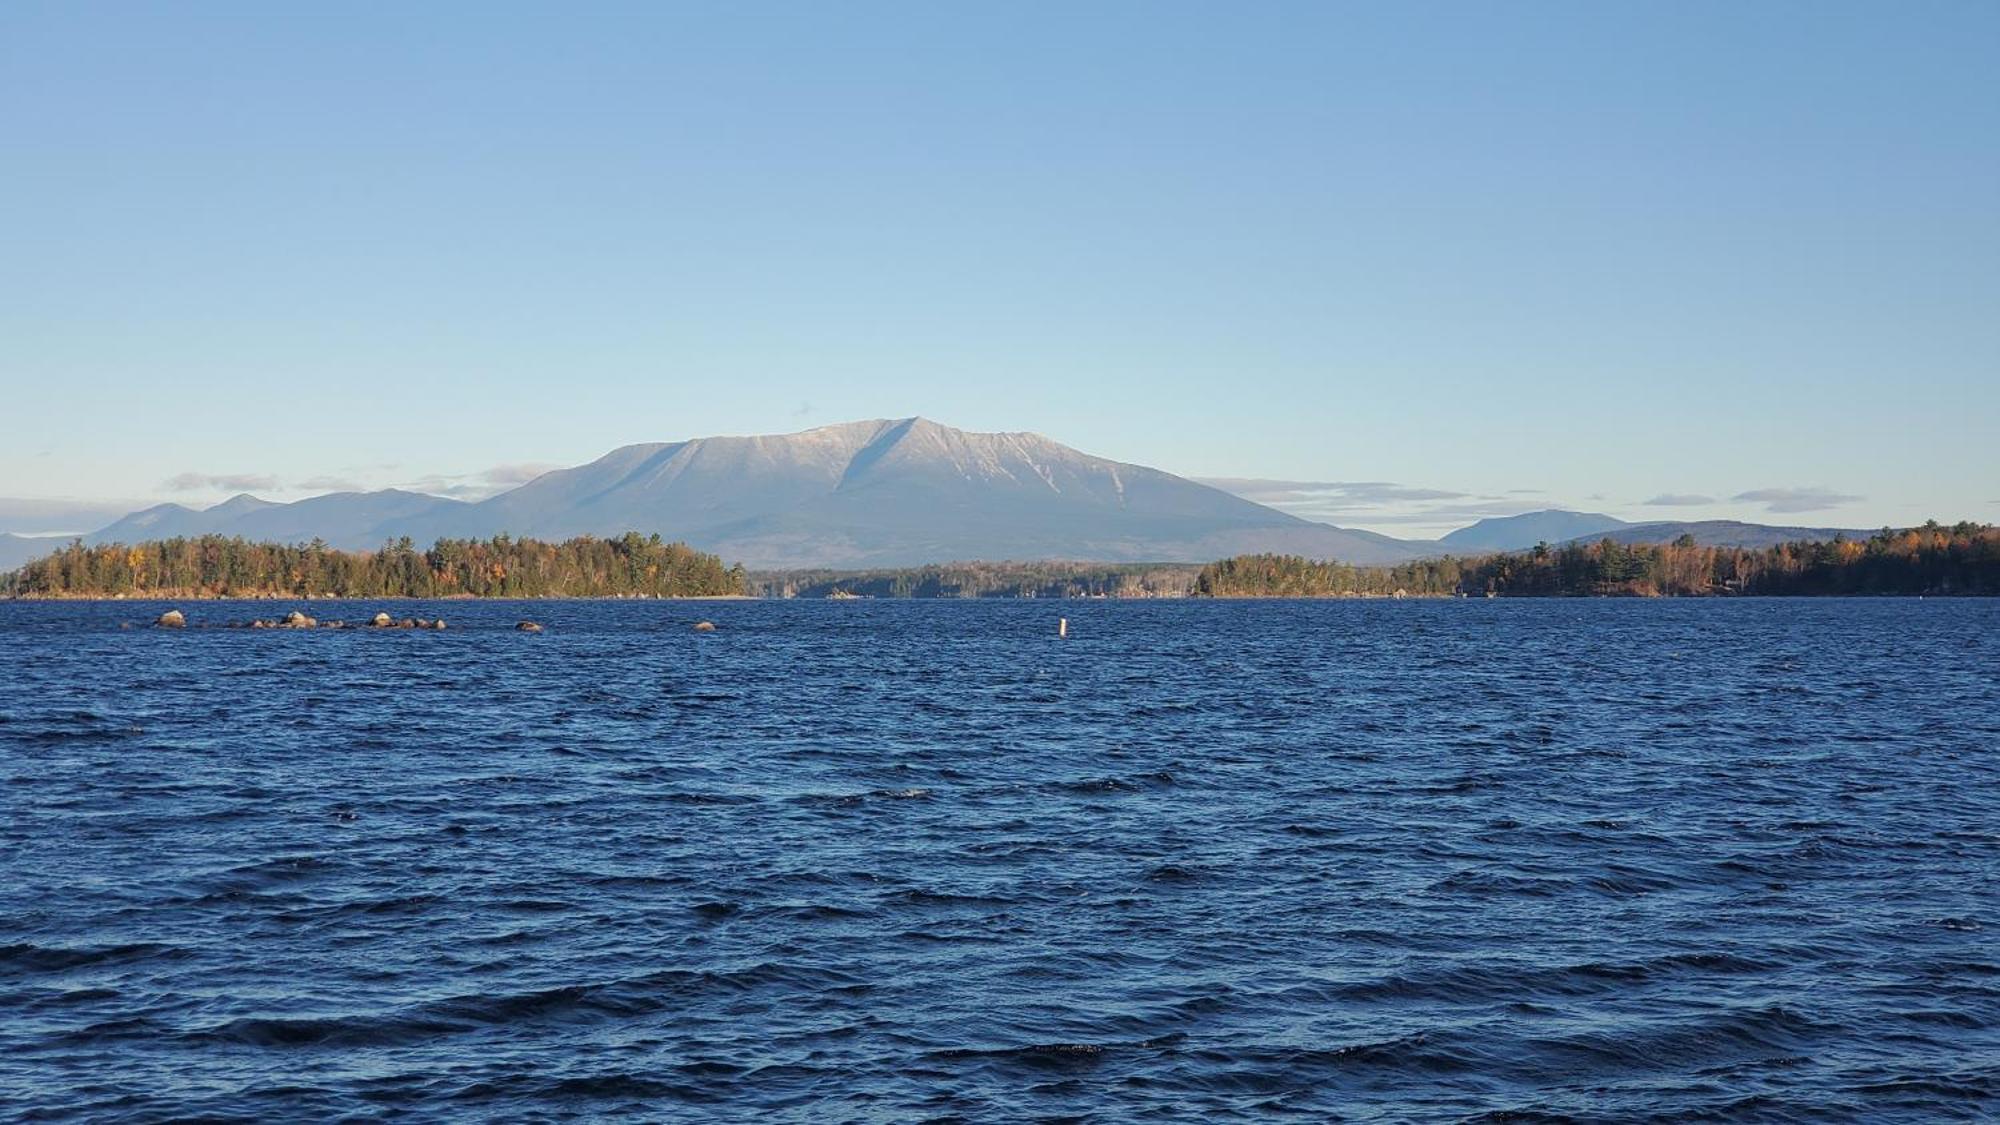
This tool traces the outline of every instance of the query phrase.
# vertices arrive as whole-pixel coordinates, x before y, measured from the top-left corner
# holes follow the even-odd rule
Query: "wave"
[[[673,970],[604,983],[568,985],[518,993],[475,993],[421,1003],[389,1011],[301,1017],[246,1016],[181,1036],[192,1042],[224,1042],[276,1048],[399,1046],[496,1027],[518,1026],[594,1018],[638,1018],[682,1010],[690,1002],[770,987],[807,995],[850,995],[873,988],[867,981],[840,970],[772,963],[729,972]]]
[[[1509,1001],[1581,997],[1631,991],[1648,985],[1718,976],[1762,975],[1783,967],[1777,962],[1720,951],[1668,954],[1642,961],[1579,963],[1561,966],[1544,966],[1507,961],[1407,972],[1331,988],[1329,998],[1370,1002],[1424,1000],[1455,1004],[1486,1004]]]
[[[188,949],[157,942],[135,942],[108,946],[90,947],[45,946],[31,943],[18,943],[0,946],[0,967],[31,973],[52,973],[157,960],[179,960],[193,955]]]

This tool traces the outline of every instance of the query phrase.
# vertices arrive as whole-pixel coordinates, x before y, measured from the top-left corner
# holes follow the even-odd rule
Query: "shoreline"
[[[0,596],[0,602],[307,602],[317,603],[338,602],[368,603],[381,602],[505,602],[582,601],[627,602],[759,601],[769,600],[746,594],[689,595],[541,595],[495,596],[459,594],[431,596],[386,595],[250,594],[203,594],[167,592],[136,594],[25,594]]]
[[[1515,594],[1481,595],[1407,594],[1401,597],[1387,594],[1279,595],[1258,594],[1041,597],[1008,595],[927,597],[870,595],[851,598],[824,597],[770,597],[744,594],[635,596],[631,595],[533,595],[511,596],[452,595],[425,597],[401,595],[351,596],[259,594],[240,595],[184,594],[93,595],[61,594],[0,595],[0,603],[315,603],[503,603],[612,602],[676,603],[699,602],[844,603],[856,601],[961,603],[970,602],[1053,602],[1057,603],[1134,602],[1218,603],[1231,602],[1484,602],[1488,601],[1693,602],[1864,600],[1972,600],[2000,597],[2000,592],[1904,592],[1797,594],[1645,595],[1628,593],[1586,594]]]

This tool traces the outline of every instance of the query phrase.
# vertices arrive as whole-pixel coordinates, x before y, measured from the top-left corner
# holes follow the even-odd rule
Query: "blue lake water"
[[[1989,601],[1475,601],[1461,602],[399,603],[392,613],[446,616],[446,632],[150,630],[158,604],[0,604],[0,1112],[102,1120],[640,1116],[814,1121],[1219,1118],[1928,1121],[2000,1114],[2000,603]],[[286,603],[187,603],[195,626],[281,613]],[[362,619],[378,607],[314,602],[316,616]]]

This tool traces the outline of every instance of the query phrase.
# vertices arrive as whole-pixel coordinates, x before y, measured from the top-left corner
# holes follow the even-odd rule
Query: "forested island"
[[[1193,595],[1209,597],[1471,596],[2000,595],[2000,528],[1967,522],[1947,527],[1933,522],[1914,529],[1885,530],[1866,539],[1795,542],[1759,550],[1698,545],[1690,535],[1664,545],[1622,544],[1610,539],[1459,559],[1445,558],[1389,567],[1356,567],[1287,556],[1261,555],[1232,558],[1203,567],[1195,581]]]
[[[341,551],[319,543],[284,545],[213,536],[91,546],[75,543],[0,579],[0,595],[28,598],[387,597],[645,597],[750,596],[770,598],[1012,598],[1907,595],[2000,595],[2000,527],[1972,523],[1932,524],[1860,538],[1795,542],[1764,549],[1703,546],[1687,535],[1667,545],[1621,544],[1611,539],[1462,558],[1444,557],[1388,566],[1359,566],[1280,555],[1245,555],[1206,564],[976,563],[854,571],[816,570],[748,573],[712,554],[633,532],[616,538],[441,540],[423,551],[405,539],[372,551]]]
[[[442,539],[420,551],[407,538],[373,551],[341,551],[317,541],[303,545],[257,543],[214,535],[139,543],[86,546],[79,543],[27,564],[0,581],[0,593],[27,598],[142,597],[146,598],[275,597],[412,598],[487,597],[517,598],[638,596],[669,597],[740,595],[745,575],[716,556],[653,536],[629,533],[615,539],[580,537],[557,543],[501,536],[488,540]]]

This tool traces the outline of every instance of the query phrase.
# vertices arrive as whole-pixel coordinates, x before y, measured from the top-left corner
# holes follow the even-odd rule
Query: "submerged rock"
[[[695,623],[692,631],[706,633],[711,633],[715,632],[717,628],[714,623],[705,620]]]
[[[184,628],[186,624],[185,617],[181,611],[174,609],[161,614],[156,621],[156,626],[163,628]]]
[[[527,633],[539,633],[543,631],[543,626],[533,621],[521,621],[516,625],[517,631]]]

